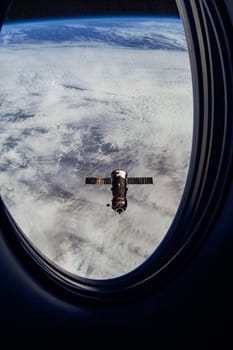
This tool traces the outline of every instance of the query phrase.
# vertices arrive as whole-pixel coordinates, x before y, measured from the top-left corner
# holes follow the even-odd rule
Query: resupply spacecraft
[[[128,185],[138,185],[153,184],[153,177],[127,177],[127,172],[121,169],[117,169],[111,172],[111,177],[87,177],[85,183],[93,185],[112,185],[111,189],[113,198],[112,199],[112,209],[119,214],[122,214],[127,208],[127,197]]]

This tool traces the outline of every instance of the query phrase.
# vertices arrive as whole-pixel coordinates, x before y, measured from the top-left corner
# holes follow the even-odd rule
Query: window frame
[[[18,227],[1,198],[0,200],[0,228],[4,233],[4,238],[14,253],[32,276],[51,292],[67,300],[81,300],[100,302],[127,302],[142,297],[160,287],[179,272],[190,260],[195,255],[208,236],[224,205],[224,200],[228,191],[232,175],[233,135],[233,101],[232,97],[233,77],[232,65],[233,59],[231,40],[229,36],[231,24],[224,2],[217,2],[213,0],[200,0],[196,1],[176,0],[178,9],[184,25],[189,52],[191,67],[193,88],[194,122],[192,152],[187,180],[181,202],[170,229],[157,249],[141,266],[123,276],[106,280],[95,280],[79,277],[64,270],[56,265],[40,252]]]

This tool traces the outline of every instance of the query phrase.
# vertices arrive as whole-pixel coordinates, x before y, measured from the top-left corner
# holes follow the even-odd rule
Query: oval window
[[[2,198],[17,223],[29,240],[47,257],[66,270],[79,276],[94,279],[107,279],[124,275],[142,264],[156,249],[166,234],[176,214],[184,190],[191,152],[193,125],[192,86],[189,58],[183,26],[178,14],[158,16],[155,11],[153,15],[123,16],[113,13],[103,16],[44,19],[25,21],[5,21],[0,38],[0,65],[1,69],[0,92],[0,185]]]

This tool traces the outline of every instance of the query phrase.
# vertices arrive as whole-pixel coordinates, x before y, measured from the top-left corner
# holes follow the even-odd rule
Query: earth
[[[107,279],[124,275],[141,265],[156,249],[168,231],[176,213],[184,190],[190,159],[193,125],[192,114],[192,85],[189,58],[182,22],[178,17],[95,17],[89,18],[73,18],[42,21],[6,23],[3,27],[0,40],[0,193],[15,221],[34,246],[60,267],[79,276],[94,279]],[[131,176],[153,176],[154,185],[129,185],[127,211],[120,216],[106,205],[112,199],[111,186],[85,186],[85,177],[96,176],[108,177],[115,168],[122,168]]]

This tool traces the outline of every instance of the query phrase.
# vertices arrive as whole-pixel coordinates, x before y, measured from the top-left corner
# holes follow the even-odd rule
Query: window
[[[224,104],[221,105],[222,100],[218,101],[214,100],[215,104],[210,103],[216,94],[216,85],[209,82],[214,81],[215,68],[220,73],[218,83],[225,94],[228,90],[227,79],[225,74],[228,61],[228,56],[224,61],[220,49],[224,48],[225,43],[222,39],[224,30],[224,27],[220,25],[217,31],[213,24],[212,19],[218,20],[217,9],[213,4],[207,5],[204,1],[202,5],[192,4],[184,4],[180,1],[179,6],[180,12],[185,23],[186,33],[189,37],[189,53],[191,58],[194,90],[194,131],[192,153],[186,185],[183,193],[188,167],[187,163],[181,195],[177,202],[177,206],[174,212],[175,219],[172,218],[167,226],[168,232],[160,244],[154,254],[152,254],[156,248],[156,244],[145,259],[145,263],[131,273],[117,280],[117,285],[120,286],[131,283],[131,287],[134,283],[138,284],[149,277],[153,276],[159,272],[164,266],[168,266],[169,262],[176,258],[187,244],[197,237],[198,228],[202,225],[210,222],[214,213],[213,206],[209,207],[217,197],[221,199],[224,189],[224,182],[220,188],[219,178],[220,170],[219,166],[227,163],[226,162],[224,150],[226,146],[227,136],[226,125],[228,121],[228,114],[224,114],[225,117],[217,122],[216,113],[221,107],[224,112]],[[72,92],[72,96],[78,93],[84,95],[91,89],[84,85],[74,85],[71,80],[71,84],[63,84],[64,86],[55,91],[62,97],[62,93],[67,92],[64,100],[64,95],[62,101],[66,100],[70,101],[69,93]],[[108,104],[105,99],[99,100],[101,96],[96,96],[93,102],[93,95],[90,101],[86,96],[86,104],[91,103],[98,104],[98,110],[101,114],[103,110],[102,103],[108,106],[104,108],[112,108],[112,111],[116,111],[124,118],[124,110],[119,111],[114,109],[119,103],[113,106]],[[95,149],[98,149],[98,143],[102,136],[98,127],[102,123],[94,124],[92,123],[93,127],[92,132],[97,131],[97,143],[92,144],[88,143],[88,147],[87,152],[91,152]],[[50,266],[52,272],[61,276],[68,276],[68,274],[57,268],[56,265],[50,264],[46,259],[42,258],[43,265]],[[106,283],[91,281],[84,281],[89,285],[111,287],[114,281],[108,280],[109,276],[106,275],[107,279]],[[93,141],[96,141],[95,136],[89,134],[90,126],[90,122],[85,125],[85,139]],[[98,195],[94,195],[96,199],[105,198],[105,188],[90,190],[91,194],[98,191]],[[114,153],[118,153],[119,145],[113,145],[109,142],[107,149]],[[144,131],[139,122],[139,127],[136,133],[138,144],[144,139],[137,136]],[[74,134],[69,134],[69,132],[61,123],[53,135],[60,132],[59,128],[63,128],[68,134],[71,141]],[[85,277],[92,278],[92,276],[83,275],[77,273],[77,277],[72,276],[72,281],[81,281],[79,277]],[[214,50],[218,53],[212,61],[208,61],[208,54],[211,55]],[[70,158],[63,173],[64,177],[68,175],[69,164]],[[114,55],[117,56],[118,47],[119,43],[114,43]],[[203,32],[196,30],[197,25],[203,25]],[[131,203],[133,208],[134,199],[132,194],[132,200],[128,194],[128,198]],[[121,72],[128,73],[122,63]],[[69,199],[70,191],[68,191],[67,197],[61,198],[65,201]],[[145,62],[143,62],[140,74],[142,74],[145,67]],[[30,117],[28,113],[25,120],[33,119],[34,115]],[[161,73],[162,81],[166,80],[166,75]],[[62,154],[60,151],[58,160],[61,164]],[[31,81],[36,80],[37,76],[31,75]],[[54,127],[54,123],[49,124],[48,120],[46,126]],[[103,87],[100,80],[99,86],[100,92]],[[76,106],[82,110],[86,105]],[[111,215],[115,214],[107,208],[105,208]],[[199,51],[201,47],[205,48],[204,53]],[[49,94],[47,94],[48,98],[45,102],[50,103]],[[140,175],[151,176],[151,173],[140,174]],[[45,117],[43,113],[38,116],[42,119]],[[94,48],[98,46],[101,41],[98,40]],[[121,85],[122,90],[127,89],[125,85]],[[146,47],[142,47],[139,51],[145,51]],[[57,115],[62,108],[55,110]],[[48,143],[47,149],[54,146]],[[98,174],[89,172],[88,175],[96,175]],[[127,48],[127,54],[133,48]],[[133,84],[133,88],[137,90],[137,85]],[[30,243],[26,243],[32,248],[36,250]],[[141,191],[138,186],[134,191]],[[120,221],[123,216],[116,216]],[[42,131],[41,135],[47,135],[47,133]],[[215,143],[216,138],[222,142]],[[96,171],[94,165],[90,170]],[[102,169],[102,171],[106,169],[105,163]],[[39,247],[39,251],[43,252],[43,248]],[[54,104],[57,105],[57,99],[55,98]],[[106,128],[109,124],[105,119]],[[101,152],[104,153],[106,150],[101,148]],[[102,22],[101,29],[103,30],[104,24]],[[36,43],[31,42],[30,45],[36,45]],[[141,150],[145,148],[145,144],[143,144]],[[104,176],[108,176],[108,174],[100,173]],[[21,32],[16,34],[22,37]],[[64,141],[64,150],[67,145]],[[113,146],[118,146],[116,149],[112,149]],[[129,213],[130,205],[127,210],[127,214]],[[198,19],[194,16],[197,14],[199,15]],[[109,71],[107,71],[107,79],[109,76]],[[113,94],[112,90],[106,92]],[[41,182],[38,183],[43,190]],[[141,111],[136,110],[136,115]],[[87,58],[91,59],[91,53]],[[31,93],[31,89],[28,89],[28,93]],[[126,122],[131,121],[127,117]],[[34,91],[35,97],[38,92]],[[136,172],[131,175],[137,176]],[[130,62],[128,68],[132,67]],[[212,90],[206,88],[211,86]],[[57,194],[61,188],[58,187]],[[167,233],[165,229],[163,236]],[[45,75],[48,77],[48,70]],[[73,127],[72,120],[70,127]],[[96,17],[94,21],[99,21]],[[182,76],[180,82],[185,77]],[[141,160],[141,155],[137,158]],[[145,187],[145,192],[146,190],[150,187]],[[175,216],[178,205],[179,208]],[[149,106],[154,105],[151,102]],[[42,83],[41,86],[47,85]],[[137,170],[136,167],[131,169]],[[46,25],[45,21],[42,25]],[[70,28],[70,24],[66,27]],[[30,64],[34,64],[31,60]],[[99,74],[101,70],[96,72]],[[137,96],[141,97],[141,93]],[[27,138],[25,134],[25,142]],[[130,152],[130,144],[128,149]],[[189,152],[192,150],[190,146]],[[119,167],[124,168],[120,164]],[[52,34],[56,33],[53,30]],[[181,44],[178,39],[178,44]],[[49,46],[50,43],[45,43]],[[54,88],[53,83],[51,88]],[[163,135],[160,132],[160,137]],[[226,170],[226,175],[229,173]],[[94,19],[87,19],[89,21]],[[138,50],[134,48],[135,52]],[[214,106],[216,108],[211,110]],[[87,175],[85,170],[85,177]],[[12,211],[14,217],[17,219]],[[173,64],[176,62],[174,59]],[[73,80],[71,75],[70,79]],[[24,233],[28,234],[29,231]],[[4,46],[1,50],[4,50]],[[65,77],[59,77],[62,79]],[[71,111],[73,106],[71,105]],[[129,140],[132,142],[132,138]],[[59,146],[62,144],[59,142]],[[103,160],[105,155],[103,154]],[[148,159],[146,157],[142,159]],[[24,242],[28,242],[26,239]],[[41,23],[36,24],[41,25]]]
[[[192,93],[189,60],[183,26],[180,19],[172,17],[103,17],[54,20],[5,24],[2,31],[1,62],[2,69],[0,89],[2,98],[1,109],[1,191],[3,199],[21,229],[42,252],[56,263],[71,272],[89,278],[112,278],[128,272],[140,264],[151,255],[167,231],[173,219],[183,192],[191,150],[192,134]],[[128,211],[120,216],[104,205],[112,199],[110,186],[85,186],[85,176],[109,176],[115,168],[125,169],[129,176],[152,176],[154,185],[128,186]]]

